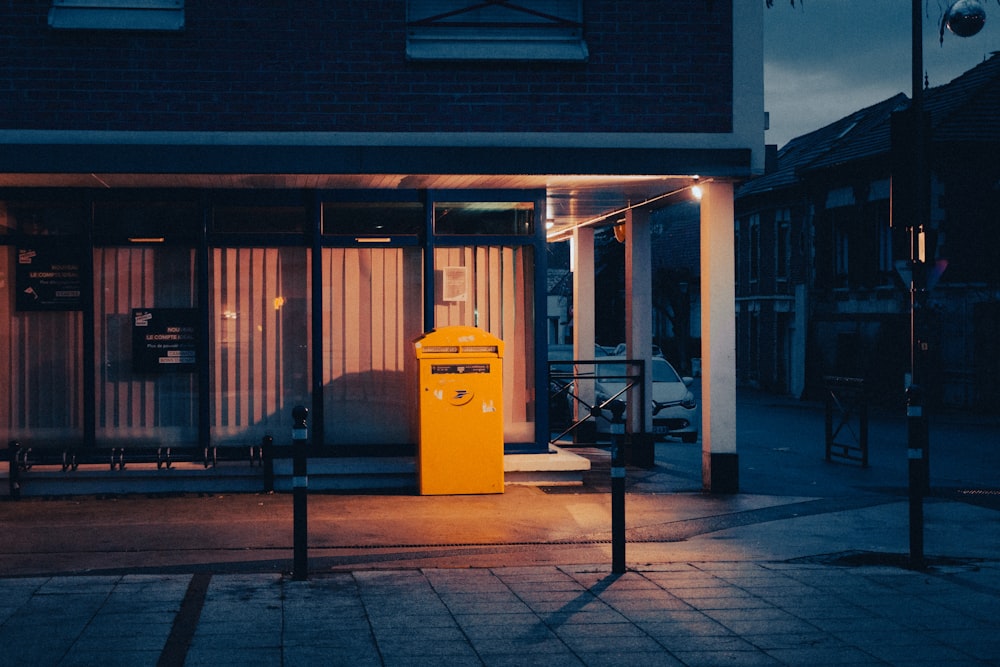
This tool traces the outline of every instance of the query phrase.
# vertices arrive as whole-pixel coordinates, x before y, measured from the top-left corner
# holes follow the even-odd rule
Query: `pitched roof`
[[[928,90],[924,106],[932,113],[935,141],[950,143],[963,141],[994,142],[1000,141],[1000,58],[1000,52],[994,52],[992,56],[946,85]]]
[[[904,94],[900,93],[881,102],[855,112],[824,127],[791,140],[778,151],[776,169],[743,185],[738,192],[738,198],[797,185],[802,173],[886,154],[890,148],[890,121],[892,113],[908,107],[911,100]],[[928,89],[924,96],[924,108],[930,113],[934,142],[953,143],[966,141],[985,142],[1000,142],[1000,115],[996,111],[1000,102],[1000,53],[994,53],[990,58],[945,85]]]
[[[890,113],[907,104],[907,97],[901,93],[889,99],[851,114],[813,132],[794,138],[778,151],[776,170],[748,182],[739,189],[738,196],[742,197],[792,186],[798,183],[801,171],[823,162],[840,152],[846,154],[848,147],[851,152],[858,153],[863,151],[878,150],[879,144],[873,131],[880,123],[887,123]],[[888,134],[886,133],[884,151],[888,148]]]

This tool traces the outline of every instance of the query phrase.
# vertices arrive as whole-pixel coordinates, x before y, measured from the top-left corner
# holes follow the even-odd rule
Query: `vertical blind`
[[[27,445],[48,440],[79,441],[83,435],[82,313],[78,311],[48,312],[15,312],[13,295],[16,254],[14,246],[2,246],[0,250],[0,378],[4,385],[0,390],[0,428],[5,428],[7,439],[16,439]]]
[[[416,360],[410,343],[422,332],[422,251],[418,248],[330,248],[322,250],[323,286],[323,366],[325,437],[327,444],[395,444],[412,442],[416,395],[414,371]]]
[[[310,291],[309,250],[302,248],[216,248],[211,255],[211,307],[210,316],[212,441],[217,444],[252,444],[269,433],[277,439],[286,436],[292,424],[291,411],[297,405],[310,406],[310,307],[308,295]]]
[[[132,308],[190,308],[195,306],[196,273],[194,251],[187,248],[137,246],[127,247],[96,248],[94,252],[94,275],[96,370],[96,437],[98,443],[120,445],[150,445],[193,444],[197,442],[197,381],[194,372],[135,373],[133,369],[132,330]]]
[[[533,377],[533,307],[532,303],[533,265],[530,247],[464,246],[435,249],[435,269],[442,274],[461,275],[460,268],[468,277],[469,283],[463,296],[458,291],[446,295],[445,290],[452,290],[443,276],[438,278],[434,316],[436,326],[458,325],[477,326],[505,341],[505,356],[503,360],[504,414],[505,440],[509,442],[526,442],[534,440],[535,396]]]

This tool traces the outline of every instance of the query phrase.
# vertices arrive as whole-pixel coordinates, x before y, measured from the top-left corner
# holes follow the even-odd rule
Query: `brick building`
[[[731,226],[732,185],[762,168],[761,3],[696,2],[679,5],[601,0],[532,0],[480,3],[458,0],[347,3],[150,0],[23,0],[0,8],[5,37],[0,149],[0,376],[11,379],[0,403],[0,430],[6,438],[43,446],[71,442],[88,452],[119,448],[240,446],[289,429],[291,407],[309,406],[313,450],[339,456],[413,452],[416,393],[411,342],[423,331],[449,325],[476,325],[504,339],[504,437],[508,451],[546,452],[547,411],[535,388],[545,386],[545,243],[605,224],[614,210],[638,216],[700,178],[717,204],[712,224]],[[735,457],[735,435],[723,437],[726,456]],[[714,367],[725,376],[725,356]]]
[[[895,168],[892,145],[892,117],[910,105],[907,96],[900,94],[790,141],[777,154],[773,169],[741,187],[737,196],[737,248],[738,376],[741,383],[783,393],[820,397],[826,375],[864,378],[874,398],[899,404],[909,363],[909,295],[898,268],[909,260],[909,243],[904,225],[892,225],[891,180]],[[994,339],[1000,327],[1000,267],[992,253],[1000,244],[1000,168],[995,156],[1000,145],[1000,120],[995,112],[1000,95],[1000,56],[995,55],[948,84],[925,90],[925,107],[930,117],[931,214],[926,246],[931,278],[927,295],[928,349],[927,392],[934,405],[995,411],[1000,402],[1000,361]]]

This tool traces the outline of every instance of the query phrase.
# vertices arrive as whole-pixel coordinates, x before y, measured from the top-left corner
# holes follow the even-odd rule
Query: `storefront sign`
[[[21,311],[39,311],[82,310],[82,264],[79,247],[50,245],[32,247],[17,247],[16,280],[16,310]]]
[[[132,309],[132,318],[133,370],[137,373],[194,372],[197,368],[198,310],[179,308],[155,308],[153,309]]]

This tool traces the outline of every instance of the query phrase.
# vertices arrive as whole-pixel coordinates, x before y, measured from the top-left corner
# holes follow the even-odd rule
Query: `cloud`
[[[816,129],[858,110],[902,92],[909,95],[911,91],[911,3],[904,0],[810,0],[793,8],[782,2],[764,11],[765,106],[770,115],[770,130],[766,136],[768,142],[782,145],[792,138]],[[987,25],[979,35],[966,40],[947,33],[943,45],[939,44],[939,20],[947,3],[936,0],[925,0],[923,18],[924,67],[932,87],[945,84],[982,61],[993,51],[1000,50],[1000,7],[987,4]]]

